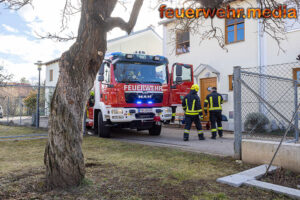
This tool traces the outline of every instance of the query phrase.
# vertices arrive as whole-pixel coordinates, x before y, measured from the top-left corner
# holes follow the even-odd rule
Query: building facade
[[[291,20],[286,22],[286,26],[285,31],[286,39],[281,42],[281,46],[284,51],[280,51],[277,42],[266,33],[261,31],[262,27],[259,19],[226,19],[214,18],[213,21],[214,26],[219,28],[225,35],[224,40],[224,48],[220,47],[219,42],[215,39],[205,40],[201,41],[202,34],[211,23],[211,20],[205,20],[198,33],[194,31],[191,33],[187,31],[175,31],[177,20],[164,20],[159,23],[163,25],[163,55],[169,58],[170,63],[180,62],[178,63],[192,64],[194,67],[194,82],[200,85],[200,90],[199,94],[201,98],[202,104],[208,92],[209,87],[217,86],[219,93],[223,94],[227,98],[223,105],[223,114],[230,120],[224,123],[224,129],[233,130],[233,94],[232,75],[234,66],[249,67],[253,67],[284,63],[295,62],[297,57],[300,53],[300,20],[295,22]],[[243,8],[246,10],[250,7],[258,8],[259,6],[255,0],[251,1],[235,1],[231,3],[231,8]],[[298,71],[300,71],[300,62]]]

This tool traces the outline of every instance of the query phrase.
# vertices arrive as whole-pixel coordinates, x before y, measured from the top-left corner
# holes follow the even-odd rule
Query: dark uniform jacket
[[[88,103],[89,107],[94,107],[95,101],[95,97],[94,96],[90,96],[89,101],[88,99]]]
[[[195,90],[191,90],[191,92],[187,95],[185,97],[182,102],[182,106],[185,112],[185,115],[189,115],[193,116],[194,115],[198,115],[203,116],[203,113],[201,107],[200,99]]]
[[[204,106],[205,112],[209,107],[209,111],[222,111],[222,107],[221,104],[223,103],[223,99],[222,95],[218,93],[215,91],[211,93],[212,94],[207,95],[206,100],[205,98]]]

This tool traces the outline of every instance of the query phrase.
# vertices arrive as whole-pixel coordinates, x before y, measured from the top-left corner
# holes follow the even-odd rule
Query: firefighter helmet
[[[90,96],[94,96],[95,95],[94,91],[91,91],[90,94]]]
[[[195,90],[197,93],[199,90],[199,86],[197,84],[193,84],[195,85],[192,85],[191,90]]]

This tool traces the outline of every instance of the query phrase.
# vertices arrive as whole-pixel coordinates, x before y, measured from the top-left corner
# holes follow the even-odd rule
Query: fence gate
[[[274,141],[278,141],[282,138],[290,123],[292,123],[292,127],[289,129],[287,137],[285,139],[286,142],[296,142],[299,138],[299,131],[298,124],[299,118],[298,113],[295,115],[298,105],[298,90],[300,74],[298,74],[296,69],[300,67],[299,61],[294,63],[290,63],[274,65],[249,68],[235,67],[234,70],[234,114],[235,126],[234,130],[235,138],[234,149],[236,158],[241,160],[241,142],[243,138]]]

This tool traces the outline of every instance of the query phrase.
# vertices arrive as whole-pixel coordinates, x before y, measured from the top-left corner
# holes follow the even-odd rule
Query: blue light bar
[[[153,59],[155,61],[160,61],[160,56],[154,56]]]
[[[148,101],[148,104],[153,104],[153,101]]]
[[[128,59],[133,59],[133,55],[131,54],[126,54],[126,56],[124,56]]]
[[[142,105],[142,101],[137,101],[136,103],[140,105],[141,103]]]

